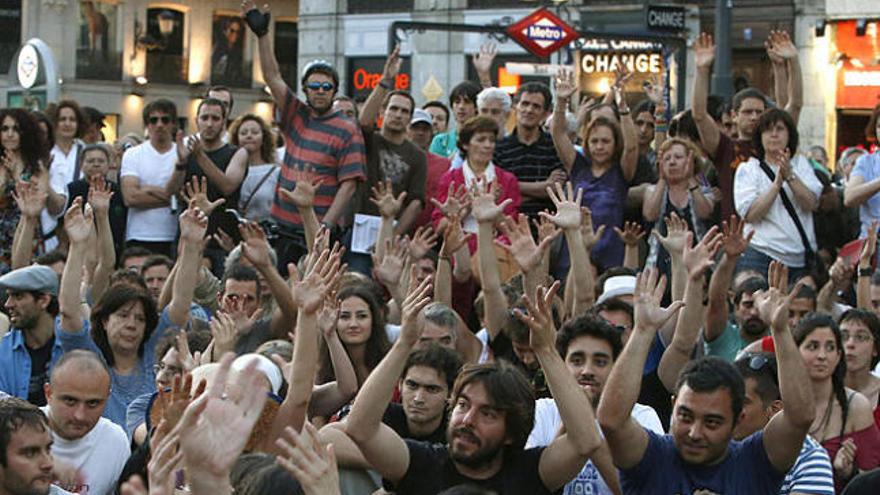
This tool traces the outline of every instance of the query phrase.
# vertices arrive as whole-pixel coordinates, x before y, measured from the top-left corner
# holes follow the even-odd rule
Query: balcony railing
[[[110,80],[120,80],[122,76],[122,52],[96,52],[87,48],[81,48],[77,50],[76,67],[76,79],[83,79]]]

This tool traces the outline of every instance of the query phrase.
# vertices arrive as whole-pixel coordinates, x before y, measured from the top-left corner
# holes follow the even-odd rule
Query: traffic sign
[[[578,32],[553,13],[543,7],[536,10],[516,23],[507,28],[507,34],[524,48],[535,55],[541,57],[546,57],[578,38]]]

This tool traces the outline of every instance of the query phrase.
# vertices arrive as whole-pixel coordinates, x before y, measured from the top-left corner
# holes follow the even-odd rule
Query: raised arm
[[[487,184],[479,184],[474,193],[471,201],[473,214],[478,223],[477,244],[477,253],[484,301],[486,329],[491,340],[495,338],[507,324],[508,314],[507,300],[501,289],[500,271],[494,249],[494,226],[497,219],[503,214],[503,208],[512,201],[508,198],[501,204],[495,204],[495,196]]]
[[[400,46],[396,44],[392,51],[387,57],[383,68],[382,77],[379,83],[375,85],[360,111],[359,120],[360,125],[368,129],[372,129],[375,125],[384,99],[387,93],[395,88],[395,80],[399,72],[402,61],[400,57]]]
[[[491,67],[497,53],[497,46],[491,41],[481,45],[479,53],[472,56],[472,63],[477,74],[482,88],[488,88],[493,86],[491,75]]]
[[[538,286],[546,283],[547,270],[542,270],[543,266],[541,262],[545,254],[549,252],[549,248],[555,236],[543,239],[540,244],[536,245],[529,226],[528,218],[523,214],[519,214],[517,222],[504,216],[498,224],[499,231],[510,240],[510,244],[504,244],[496,239],[495,244],[508,251],[519,267],[523,274],[523,287],[524,293],[534,293]],[[580,217],[579,209],[577,221],[579,227]]]
[[[789,33],[782,31],[771,31],[770,37],[771,41],[771,46],[768,50],[772,49],[778,57],[784,60],[783,65],[786,70],[787,88],[787,97],[785,103],[777,102],[779,106],[784,108],[791,116],[796,124],[798,123],[801,110],[803,106],[803,77],[798,54],[797,48],[792,41]]]
[[[715,46],[712,36],[706,33],[701,33],[695,41],[694,46],[694,51],[696,70],[692,100],[692,112],[700,137],[702,147],[710,157],[714,157],[720,141],[720,132],[717,125],[708,113],[707,106],[711,71],[715,56]]]
[[[275,308],[271,317],[270,326],[271,333],[277,338],[283,338],[290,329],[290,322],[297,320],[297,305],[294,300],[294,296],[272,261],[270,255],[270,245],[262,228],[254,222],[239,223],[239,230],[242,240],[242,254],[264,278],[273,297],[276,302]]]
[[[751,231],[747,237],[743,235],[745,223],[733,214],[728,222],[722,222],[723,244],[722,242],[723,255],[711,277],[708,292],[708,305],[706,311],[704,325],[704,339],[708,342],[713,341],[722,334],[727,324],[729,314],[728,293],[738,258],[745,251],[755,231]]]
[[[272,450],[276,446],[273,442],[287,426],[299,432],[306,419],[318,365],[318,347],[317,314],[321,307],[327,293],[341,275],[340,264],[340,253],[338,246],[333,250],[325,250],[318,254],[309,255],[315,259],[315,263],[307,263],[308,269],[302,280],[294,283],[291,294],[298,309],[292,364],[287,380],[288,392],[273,422],[265,447]],[[289,266],[295,270],[295,265]]]
[[[566,114],[570,98],[577,90],[574,72],[567,68],[558,70],[555,79],[555,100],[553,116],[551,122],[551,134],[557,154],[566,172],[570,173],[576,157],[577,152],[568,134],[568,125],[566,119]]]
[[[380,263],[384,258],[386,240],[392,239],[394,235],[394,221],[401,210],[408,193],[404,190],[395,198],[393,194],[393,185],[391,181],[387,179],[383,182],[378,182],[372,189],[372,194],[370,200],[378,210],[381,218],[380,227],[375,246],[375,256]]]
[[[88,202],[92,207],[95,215],[98,246],[98,263],[92,278],[92,300],[98,301],[109,286],[110,278],[116,264],[116,256],[109,216],[110,202],[113,194],[107,181],[102,176],[90,181]]]
[[[571,262],[569,274],[573,276],[573,314],[580,314],[588,309],[592,304],[593,296],[592,279],[589,267],[589,256],[584,241],[582,227],[582,215],[581,206],[583,191],[580,187],[575,195],[571,182],[568,182],[565,192],[561,185],[557,183],[555,191],[547,186],[547,193],[557,210],[556,214],[552,216],[543,211],[539,214],[547,218],[563,231],[570,256]]]
[[[438,264],[434,287],[434,301],[438,302],[442,302],[448,306],[452,307],[452,298],[453,260],[459,251],[464,252],[467,247],[467,243],[472,234],[463,232],[460,220],[457,215],[453,215],[448,218],[447,227],[443,233],[443,241],[438,259]],[[456,259],[457,264],[460,261]]]
[[[863,246],[860,254],[858,278],[857,285],[857,307],[873,311],[873,306],[871,300],[870,291],[871,281],[872,277],[870,273],[871,264],[875,256],[878,233],[878,220],[873,220],[866,240]]]
[[[771,62],[774,82],[774,96],[777,107],[781,108],[785,108],[789,100],[789,91],[788,70],[786,61],[779,52],[779,48],[776,42],[778,39],[778,31],[772,29],[764,45],[767,55]]]
[[[558,490],[580,472],[589,456],[603,443],[597,427],[592,407],[586,395],[568,370],[555,346],[556,334],[552,313],[553,298],[559,286],[558,280],[548,290],[541,286],[534,292],[533,298],[523,297],[529,315],[517,309],[514,315],[530,328],[530,345],[544,372],[548,385],[558,407],[565,433],[559,436],[542,452],[539,464],[539,474],[546,488],[552,491]]]
[[[13,270],[27,266],[31,263],[33,257],[35,232],[39,224],[39,218],[46,202],[46,194],[38,185],[28,182],[18,181],[16,185],[13,196],[21,214],[13,239],[11,264]]]
[[[279,188],[278,191],[286,200],[292,203],[296,206],[303,221],[306,242],[307,246],[311,249],[314,243],[320,224],[314,210],[314,200],[318,187],[323,183],[324,178],[317,175],[314,171],[311,165],[306,165],[302,168],[293,170],[293,179],[296,184],[293,191]]]
[[[207,227],[207,217],[204,212],[192,205],[180,215],[180,251],[177,262],[178,268],[173,284],[172,298],[168,308],[168,315],[172,325],[181,326],[186,324],[189,318],[191,305],[198,278],[203,246],[203,241]]]
[[[328,348],[334,377],[334,381],[315,387],[312,394],[312,400],[309,405],[309,416],[329,416],[333,414],[346,404],[356,395],[358,388],[357,376],[352,363],[340,339],[337,331],[338,311],[339,305],[335,295],[332,291],[325,297],[323,306],[318,315],[318,327]]]
[[[656,221],[659,219],[662,205],[667,188],[665,179],[661,171],[657,184],[650,186],[642,204],[642,216],[647,221]]]
[[[401,438],[393,430],[381,424],[382,417],[388,403],[391,399],[394,387],[405,366],[405,362],[416,343],[420,334],[417,321],[418,315],[425,306],[430,303],[431,278],[427,277],[419,285],[414,285],[404,301],[401,333],[390,350],[369,376],[355,399],[344,432],[355,442],[367,461],[376,469],[383,478],[393,482],[399,481],[407,472],[410,461],[408,448]]]
[[[271,38],[267,35],[269,30],[270,16],[268,5],[259,10],[253,0],[244,0],[241,5],[241,13],[252,32],[257,36],[260,65],[264,81],[269,88],[275,102],[279,108],[284,106],[287,96],[288,88],[281,75],[273,49]]]
[[[632,180],[637,169],[639,149],[638,144],[638,132],[629,108],[625,100],[622,88],[614,88],[615,99],[620,117],[621,130],[623,139],[623,151],[620,164],[624,179],[628,182]]]
[[[598,410],[598,419],[610,449],[615,465],[620,469],[627,469],[635,466],[641,461],[648,446],[648,434],[630,415],[638,397],[645,362],[649,351],[660,327],[676,313],[683,303],[679,301],[673,302],[667,309],[662,309],[660,305],[666,286],[665,277],[657,281],[657,270],[650,269],[638,275],[634,302],[635,320],[633,331],[625,347],[614,366],[606,384],[607,390],[616,392],[602,394]]]
[[[621,239],[625,247],[623,265],[625,268],[639,269],[639,249],[641,241],[645,234],[639,222],[635,222],[625,221],[623,230],[615,226],[614,229],[616,233]]]
[[[764,429],[764,447],[771,464],[779,472],[787,472],[798,458],[806,435],[815,417],[815,405],[812,386],[806,367],[788,326],[788,307],[803,284],[802,280],[789,294],[787,289],[788,283],[788,268],[774,260],[770,266],[768,276],[770,289],[756,295],[756,304],[762,319],[770,325],[775,346],[778,368],[778,378],[781,397],[785,405],[784,409],[773,417]]]
[[[83,326],[83,314],[80,302],[80,285],[83,273],[83,265],[88,247],[88,240],[94,227],[92,207],[88,205],[83,209],[83,197],[78,197],[73,200],[64,217],[64,227],[69,239],[70,246],[60,285],[58,298],[60,321],[60,327],[62,331],[75,333],[81,331]]]
[[[723,240],[720,230],[715,225],[693,249],[693,234],[689,232],[682,259],[687,272],[687,281],[685,291],[684,308],[678,318],[673,338],[669,346],[665,349],[658,367],[658,375],[666,390],[672,392],[679,374],[690,359],[691,354],[699,336],[704,309],[703,304],[705,271],[713,265],[715,256]]]

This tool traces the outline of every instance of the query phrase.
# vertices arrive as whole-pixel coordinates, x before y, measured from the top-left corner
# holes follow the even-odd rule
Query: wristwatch
[[[871,277],[873,274],[873,270],[869,267],[865,268],[859,267],[858,270],[858,277]]]

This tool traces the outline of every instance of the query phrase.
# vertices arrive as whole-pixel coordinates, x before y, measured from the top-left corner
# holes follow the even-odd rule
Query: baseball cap
[[[14,270],[0,277],[0,288],[8,290],[21,291],[30,291],[46,293],[57,296],[58,292],[59,282],[57,274],[48,266],[38,265],[33,265],[15,270]]]
[[[602,293],[597,300],[595,304],[600,304],[606,300],[626,295],[635,295],[636,277],[631,275],[619,275],[617,276],[609,277],[604,284]]]
[[[418,108],[413,111],[413,115],[409,125],[414,125],[418,123],[426,123],[431,126],[434,122],[430,113],[423,109]]]

